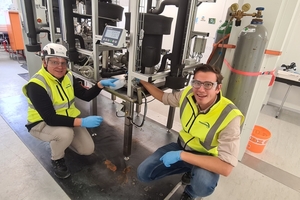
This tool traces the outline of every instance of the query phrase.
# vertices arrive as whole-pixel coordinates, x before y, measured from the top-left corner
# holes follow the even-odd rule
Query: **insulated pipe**
[[[187,17],[188,9],[188,5],[190,1],[188,0],[178,0],[178,11],[176,25],[174,33],[173,45],[172,49],[171,68],[170,76],[173,77],[177,77],[178,70],[181,65],[183,53],[184,45],[184,39],[186,34],[186,30],[185,30],[187,23],[188,15]]]
[[[78,53],[75,46],[75,37],[74,30],[73,13],[73,9],[71,4],[70,6],[70,2],[66,0],[59,0],[64,2],[60,2],[59,5],[63,5],[64,6],[59,6],[60,13],[64,13],[65,15],[63,18],[62,16],[60,17],[65,19],[65,29],[66,27],[65,33],[66,37],[66,41],[68,44],[69,58],[71,62],[77,62],[78,60]]]
[[[188,15],[189,11],[188,10],[188,5],[192,3],[191,2],[190,0],[166,0],[162,1],[158,1],[158,4],[154,10],[153,8],[150,12],[154,14],[159,14],[163,12],[165,5],[174,5],[179,8],[178,9],[176,25],[175,29],[175,33],[173,41],[172,53],[171,62],[171,67],[170,76],[166,78],[166,86],[172,89],[180,89],[184,87],[185,79],[181,77],[179,77],[179,69],[183,68],[182,60],[184,48],[185,39],[186,35],[186,30],[189,16]]]
[[[37,35],[39,33],[37,33],[35,25],[35,19],[34,15],[35,11],[33,8],[34,8],[35,2],[34,0],[24,0],[24,5],[27,22],[27,26],[28,30],[27,36],[29,40],[29,44],[27,45],[25,45],[28,52],[36,52],[41,51],[41,47],[39,43],[38,44]]]

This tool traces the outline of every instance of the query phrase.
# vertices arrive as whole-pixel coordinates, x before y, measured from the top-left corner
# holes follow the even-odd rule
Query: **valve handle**
[[[264,9],[264,7],[257,7],[256,10],[261,11],[265,10]]]

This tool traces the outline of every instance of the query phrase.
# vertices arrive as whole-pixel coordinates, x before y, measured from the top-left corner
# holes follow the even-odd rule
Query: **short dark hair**
[[[200,71],[203,72],[212,72],[216,74],[217,80],[216,80],[218,84],[221,84],[223,79],[223,77],[221,73],[219,68],[212,66],[208,64],[206,64],[200,63],[202,64],[198,64],[195,68],[194,71],[194,75],[196,75],[196,73]]]

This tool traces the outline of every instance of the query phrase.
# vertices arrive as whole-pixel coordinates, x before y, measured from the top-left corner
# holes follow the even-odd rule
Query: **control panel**
[[[120,48],[126,47],[126,30],[122,28],[111,26],[106,26],[103,32],[102,39],[101,37],[100,44],[107,46],[113,47]]]

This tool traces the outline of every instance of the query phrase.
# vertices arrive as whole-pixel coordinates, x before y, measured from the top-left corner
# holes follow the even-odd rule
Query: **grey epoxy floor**
[[[289,200],[300,199],[300,172],[299,167],[300,161],[299,154],[297,154],[300,140],[299,125],[299,114],[283,110],[279,118],[275,119],[276,107],[267,105],[262,110],[257,123],[267,128],[272,132],[272,136],[267,145],[262,153],[258,154],[247,151],[242,161],[233,171],[229,177],[221,177],[220,181],[216,190],[210,197],[204,199],[211,200],[216,199],[221,200],[225,200],[229,199],[236,200],[244,199],[249,200],[267,200],[265,199],[281,200],[285,199]],[[0,165],[0,199],[71,199],[60,186],[55,178],[54,179],[37,159],[32,152],[28,149],[9,125],[9,119],[4,120],[3,115],[0,119],[0,126],[1,130],[0,139],[0,154],[1,158]],[[21,87],[27,82],[20,74],[26,74],[27,70],[21,67],[17,61],[10,59],[7,53],[0,50],[0,100],[4,101],[8,99],[12,101],[16,98],[20,98],[21,92]],[[133,134],[134,142],[138,143],[150,152],[155,150],[158,146],[167,141],[156,142],[156,135],[147,135],[150,129],[149,124],[151,120],[147,119],[144,127],[139,128],[138,132],[143,134]],[[165,124],[168,109],[158,102],[154,101],[148,105],[148,117],[160,123]],[[172,134],[180,128],[178,121],[175,116],[175,119]],[[163,126],[159,126],[161,132],[155,134],[167,134]],[[148,188],[154,187],[150,183]],[[25,105],[22,109],[26,110]],[[171,136],[167,139],[172,140]]]

